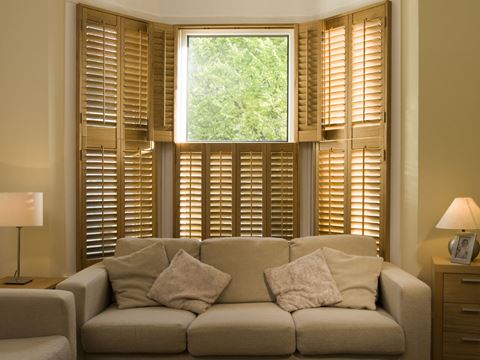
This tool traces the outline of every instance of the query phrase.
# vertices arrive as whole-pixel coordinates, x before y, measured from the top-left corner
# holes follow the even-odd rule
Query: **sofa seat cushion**
[[[293,320],[290,314],[273,303],[239,303],[237,304],[216,304],[200,315],[193,321],[188,330],[188,351],[194,356],[215,356],[280,355],[292,354],[295,350],[295,329]]]
[[[195,317],[193,313],[183,310],[179,310],[162,307],[151,307],[124,309],[120,310],[113,304],[103,312],[86,322],[82,328],[82,338],[83,346],[86,352],[107,353],[180,353],[186,350],[186,330]]]
[[[386,311],[378,307],[376,311],[366,310],[335,308],[317,308],[315,309],[304,309],[297,311],[292,314],[295,324],[297,337],[296,341],[298,351],[303,355],[338,354],[356,354],[395,355],[402,354],[405,349],[405,340],[403,330]]]
[[[7,339],[0,339],[0,359],[17,360],[23,360],[27,359],[32,360],[59,360],[66,359],[70,360],[72,356],[70,345],[66,337],[57,335],[58,336],[33,337],[29,338]]]

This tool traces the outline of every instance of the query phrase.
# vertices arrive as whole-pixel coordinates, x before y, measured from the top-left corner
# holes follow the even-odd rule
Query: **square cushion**
[[[295,323],[297,340],[297,349],[303,355],[342,354],[398,355],[403,353],[405,349],[405,340],[403,330],[385,310],[379,308],[375,311],[353,309],[333,308],[327,307],[323,308],[297,310],[292,315]]]
[[[18,338],[16,339],[0,339],[0,359],[11,360],[72,360],[72,352],[67,338],[63,336],[46,336],[44,337]]]
[[[198,259],[200,255],[200,241],[196,239],[184,238],[132,238],[128,237],[126,238],[118,239],[116,245],[115,252],[115,256],[124,256],[156,243],[162,243],[165,247],[169,263],[178,251],[178,250],[183,249],[192,256]]]
[[[295,329],[292,316],[273,303],[246,303],[244,304],[215,304],[204,313],[198,316],[192,323],[188,329],[188,351],[194,356],[201,356],[205,355],[214,356],[283,355],[292,354],[295,350]]]
[[[232,279],[230,283],[218,299],[217,303],[233,303],[254,302],[275,301],[274,295],[270,292],[264,276],[264,271],[268,268],[277,267],[285,264],[289,262],[289,243],[287,240],[275,238],[247,238],[233,237],[231,238],[219,238],[204,240],[201,244],[201,261],[231,275]]]
[[[113,304],[103,312],[86,322],[82,328],[82,337],[83,347],[86,352],[107,353],[180,353],[186,351],[186,330],[195,317],[193,313],[182,310],[171,309],[163,307],[150,307],[119,310]]]

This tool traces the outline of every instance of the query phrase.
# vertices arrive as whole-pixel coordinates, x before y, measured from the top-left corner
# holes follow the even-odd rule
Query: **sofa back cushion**
[[[199,259],[200,255],[200,241],[195,239],[183,238],[122,238],[117,241],[115,252],[115,256],[122,256],[127,255],[151,245],[159,242],[163,244],[165,247],[169,263],[178,251],[178,250],[182,249],[195,258]]]
[[[275,238],[259,238],[234,237],[230,238],[221,238],[209,239],[202,241],[201,245],[200,256],[201,261],[231,275],[232,279],[230,283],[218,299],[216,303],[237,303],[274,301],[274,296],[270,292],[264,276],[264,270],[268,268],[275,267],[288,263],[289,259],[289,243],[287,240]]]
[[[297,238],[290,241],[290,261],[293,261],[301,257],[311,253],[316,250],[323,247],[327,247],[342,251],[349,254],[363,256],[377,256],[377,247],[376,240],[370,237],[357,235],[321,235],[319,236],[313,236]]]

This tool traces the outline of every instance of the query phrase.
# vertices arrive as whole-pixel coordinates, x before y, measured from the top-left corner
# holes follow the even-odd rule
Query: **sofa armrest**
[[[34,337],[52,336],[59,335],[64,336],[69,340],[71,351],[71,359],[76,359],[76,336],[74,296],[69,292],[57,290],[31,289],[0,289],[0,317],[1,321],[0,332],[0,339],[10,339]]]
[[[423,360],[430,359],[431,313],[431,291],[430,287],[409,273],[390,263],[385,262],[380,275],[380,288],[382,303],[382,307],[391,314],[396,321],[401,325],[404,331],[406,344],[405,352],[400,359]]]
[[[57,285],[55,288],[72,292],[75,298],[75,302],[77,323],[77,327],[80,329],[84,323],[104,310],[111,302],[111,294],[107,271],[103,265],[99,264],[95,264],[73,275]]]

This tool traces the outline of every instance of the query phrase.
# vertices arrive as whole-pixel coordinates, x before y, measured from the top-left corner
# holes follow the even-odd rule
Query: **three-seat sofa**
[[[375,256],[377,247],[374,239],[360,236],[340,235],[297,238],[291,241],[275,238],[220,238],[201,241],[189,239],[122,239],[117,242],[116,255],[124,255],[140,249],[158,240],[165,245],[169,261],[180,248],[233,277],[231,282],[212,307],[198,316],[190,312],[160,306],[119,310],[113,302],[107,272],[101,264],[84,269],[61,283],[58,288],[71,291],[75,294],[78,332],[79,356],[88,359],[208,359],[213,357],[223,359],[251,358],[272,359],[394,359],[427,360],[430,355],[430,288],[418,279],[390,263],[385,262],[380,276],[377,311],[327,307],[306,309],[288,313],[277,306],[265,280],[264,269],[285,264],[325,246],[353,254]]]

